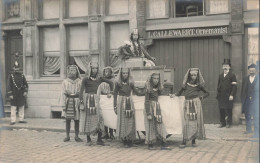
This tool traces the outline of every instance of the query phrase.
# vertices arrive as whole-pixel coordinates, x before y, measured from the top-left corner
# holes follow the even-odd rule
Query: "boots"
[[[181,148],[185,148],[186,146],[186,140],[184,138],[183,141],[181,145],[178,146]]]
[[[86,145],[88,146],[92,146],[92,142],[90,137],[91,136],[87,135],[87,141]]]
[[[161,141],[161,150],[171,150],[171,148],[163,141]]]
[[[64,142],[66,142],[70,141],[70,135],[69,137],[70,130],[71,120],[66,119],[66,138],[64,138]]]
[[[196,143],[196,139],[194,139],[196,138],[192,139],[192,147],[197,147]]]
[[[78,142],[83,142],[83,140],[78,137],[79,131],[79,120],[74,120],[74,124],[75,134],[75,141]]]
[[[104,142],[103,142],[101,137],[102,135],[102,134],[99,130],[98,133],[97,145],[103,145],[104,147]]]
[[[156,149],[152,143],[150,144],[148,144],[148,150],[155,150]]]

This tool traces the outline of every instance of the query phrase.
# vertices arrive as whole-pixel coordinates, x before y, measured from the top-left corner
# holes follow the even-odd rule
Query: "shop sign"
[[[221,35],[227,34],[228,32],[228,28],[226,25],[225,27],[221,27],[203,28],[197,28],[179,29],[174,29],[160,30],[148,31],[147,33],[148,39],[162,38],[166,38],[183,37],[189,37],[204,36]]]

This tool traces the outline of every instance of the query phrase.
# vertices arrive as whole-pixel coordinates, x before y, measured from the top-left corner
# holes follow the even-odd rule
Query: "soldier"
[[[92,143],[90,135],[93,134],[93,135],[98,134],[97,144],[100,145],[105,145],[103,141],[102,140],[102,131],[104,131],[104,124],[103,124],[101,111],[99,107],[97,107],[98,105],[97,90],[99,85],[103,82],[107,82],[110,86],[110,90],[113,90],[113,82],[107,79],[100,77],[98,72],[99,68],[98,63],[94,62],[91,62],[89,67],[86,73],[86,76],[82,81],[80,93],[80,100],[84,102],[84,106],[85,106],[84,110],[81,110],[81,114],[80,127],[82,132],[87,135],[87,145],[91,147]],[[112,91],[106,96],[111,97],[111,95]]]
[[[70,135],[69,137],[70,130],[71,120],[74,120],[75,136],[75,141],[78,142],[82,142],[82,138],[81,140],[78,136],[79,132],[79,124],[80,114],[79,107],[80,105],[79,94],[81,86],[81,82],[80,75],[78,68],[76,65],[69,65],[67,68],[67,70],[68,78],[63,81],[62,86],[62,91],[63,99],[65,104],[65,108],[64,113],[65,111],[66,127],[66,137],[64,140],[64,142],[66,142],[70,140]]]
[[[234,98],[236,94],[237,88],[237,80],[235,74],[232,73],[230,69],[231,67],[230,59],[224,59],[224,63],[222,65],[223,69],[223,73],[222,73],[219,75],[217,91],[217,97],[219,106],[220,114],[220,124],[219,128],[225,127],[226,125],[226,128],[230,128],[230,127],[232,123],[232,110],[233,106]]]
[[[20,66],[18,62],[18,60],[16,60],[13,68],[13,72],[9,74],[7,85],[7,94],[9,97],[11,101],[11,121],[10,125],[14,125],[16,121],[16,112],[17,106],[19,109],[19,123],[26,123],[26,121],[24,121],[24,110],[25,102],[28,91],[28,85],[25,77],[24,74],[19,71],[20,70]]]

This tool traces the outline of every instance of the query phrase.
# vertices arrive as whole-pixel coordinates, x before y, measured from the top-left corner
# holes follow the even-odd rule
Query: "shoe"
[[[75,141],[78,142],[83,142],[83,140],[78,137],[75,137]]]
[[[70,137],[66,137],[65,139],[64,137],[64,142],[66,142],[70,141]]]
[[[217,127],[220,128],[222,128],[226,126],[226,125],[221,124]]]
[[[99,145],[105,146],[103,145],[105,145],[103,141],[101,140],[97,140],[96,144]]]
[[[156,150],[156,149],[153,144],[149,144],[148,146],[148,150]]]
[[[171,150],[171,148],[167,146],[161,146],[161,150]]]
[[[192,147],[197,147],[197,144],[196,143],[192,143]]]
[[[19,121],[19,123],[28,123],[25,121]]]
[[[93,145],[92,141],[87,141],[86,146],[92,146]]]
[[[110,139],[114,140],[115,139],[114,135],[110,135]]]
[[[227,126],[226,124],[226,128],[230,128],[232,126],[228,124]]]
[[[179,148],[185,148],[186,146],[186,144],[183,144],[179,145]]]
[[[10,125],[14,125],[15,123],[16,122],[11,122]]]

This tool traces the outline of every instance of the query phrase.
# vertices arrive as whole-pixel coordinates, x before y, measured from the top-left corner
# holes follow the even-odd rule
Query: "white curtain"
[[[74,59],[76,63],[79,67],[79,68],[85,72],[87,71],[87,67],[88,65],[91,61],[91,55],[88,55],[84,56],[74,56]]]
[[[47,56],[49,57],[45,57],[44,60],[44,74],[47,75],[51,75],[58,71],[60,68],[60,57],[55,57]]]

